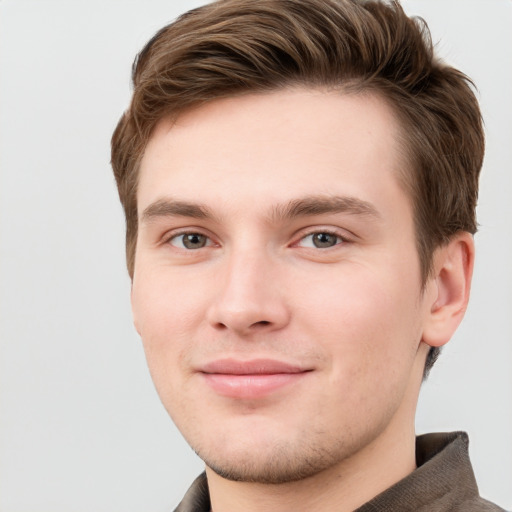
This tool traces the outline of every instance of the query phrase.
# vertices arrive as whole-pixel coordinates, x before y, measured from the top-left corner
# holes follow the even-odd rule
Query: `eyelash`
[[[215,245],[211,237],[199,230],[188,230],[170,234],[164,239],[164,243],[172,246],[187,252],[191,252]],[[334,245],[325,247],[303,247],[306,249],[310,249],[327,250],[350,242],[350,240],[345,236],[331,229],[314,229],[316,230],[304,232],[304,233],[297,241],[292,243],[292,247],[297,246],[309,237],[313,237],[316,235],[328,235],[336,238],[336,242]],[[191,236],[195,235],[207,238],[204,246],[193,249],[185,247],[179,247],[171,242],[182,237],[182,245],[184,245],[183,238],[187,235]]]
[[[165,238],[164,241],[165,244],[173,245],[173,247],[177,247],[177,248],[187,252],[196,250],[207,247],[211,247],[211,246],[216,244],[214,244],[211,237],[204,233],[199,230],[189,230],[183,231],[177,233],[173,233]],[[203,246],[196,249],[191,249],[184,247],[179,247],[173,244],[172,241],[177,239],[182,238],[182,245],[184,245],[183,241],[183,237],[188,236],[192,236],[194,235],[204,237],[206,238],[206,245]]]
[[[315,235],[327,235],[336,238],[336,242],[334,245],[326,247],[306,247],[310,249],[315,249],[324,250],[333,248],[339,245],[342,245],[349,242],[348,238],[347,238],[334,230],[324,229],[316,229],[316,230],[309,232],[299,238],[298,242],[297,242],[292,245],[298,245],[309,237],[311,237],[312,240]]]

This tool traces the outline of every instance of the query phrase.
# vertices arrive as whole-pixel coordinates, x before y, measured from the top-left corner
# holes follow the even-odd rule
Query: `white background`
[[[0,0],[0,217],[1,221],[0,272],[0,512],[153,512],[172,510],[202,466],[170,422],[154,391],[146,368],[140,341],[130,324],[129,280],[124,269],[124,222],[109,164],[109,140],[118,118],[128,103],[130,67],[134,56],[155,31],[182,12],[202,2],[159,0]],[[486,123],[488,147],[481,183],[477,245],[478,254],[471,306],[461,328],[444,352],[423,390],[417,418],[418,432],[464,429],[471,435],[470,450],[482,495],[512,509],[512,130],[512,2],[508,0],[409,0],[404,3],[410,13],[421,14],[429,23],[441,55],[471,76],[477,82]]]

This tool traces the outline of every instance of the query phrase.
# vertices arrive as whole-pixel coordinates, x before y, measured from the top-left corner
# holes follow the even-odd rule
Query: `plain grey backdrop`
[[[169,420],[154,391],[146,366],[141,344],[131,324],[129,299],[130,283],[124,267],[124,222],[109,164],[109,139],[119,116],[128,104],[130,67],[136,53],[157,29],[201,2],[161,0],[0,0],[0,294],[0,512],[152,512],[172,510],[202,466]],[[471,304],[464,323],[446,349],[423,389],[417,419],[417,432],[463,429],[470,433],[470,450],[482,495],[512,509],[512,155],[512,2],[508,0],[407,0],[403,4],[410,13],[422,15],[429,23],[440,54],[476,80],[486,123],[487,151],[481,182],[476,266]]]

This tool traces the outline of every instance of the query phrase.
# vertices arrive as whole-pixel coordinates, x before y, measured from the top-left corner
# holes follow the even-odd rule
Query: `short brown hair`
[[[478,190],[478,178],[483,159],[484,139],[480,110],[469,79],[462,73],[436,59],[427,25],[422,20],[408,18],[397,1],[332,0],[219,0],[186,13],[159,31],[140,52],[133,65],[133,97],[129,108],[120,119],[112,139],[112,165],[126,218],[126,250],[129,275],[133,277],[138,224],[136,195],[139,165],[148,141],[157,122],[167,116],[175,117],[187,108],[219,98],[257,92],[266,92],[290,86],[326,87],[358,93],[367,92],[379,94],[390,104],[402,128],[400,144],[410,166],[401,178],[413,202],[417,244],[423,283],[430,274],[433,251],[459,231],[476,232],[475,212]],[[437,357],[439,350],[432,348],[427,359],[426,374]]]

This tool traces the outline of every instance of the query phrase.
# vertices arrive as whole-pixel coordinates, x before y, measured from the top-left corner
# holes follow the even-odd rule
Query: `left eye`
[[[171,238],[169,241],[170,244],[176,247],[189,250],[200,249],[206,246],[210,245],[210,239],[206,236],[200,233],[182,233],[184,234],[177,235]]]
[[[339,244],[343,241],[342,237],[332,233],[326,232],[316,232],[308,235],[301,239],[298,245],[303,247],[316,248],[329,248]]]

